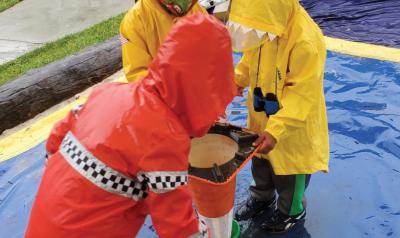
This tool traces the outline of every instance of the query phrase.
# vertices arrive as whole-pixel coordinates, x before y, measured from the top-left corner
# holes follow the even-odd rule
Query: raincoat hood
[[[292,19],[296,12],[300,10],[300,5],[298,0],[232,0],[229,18],[230,21],[238,23],[250,28],[256,29],[264,32],[268,32],[280,37],[282,36],[290,21]]]
[[[217,19],[211,16],[206,16],[202,14],[195,14],[184,18],[177,23],[166,38],[164,42],[160,47],[154,60],[149,67],[149,74],[142,81],[147,87],[155,90],[163,101],[177,116],[183,125],[191,136],[203,136],[218,116],[224,113],[226,107],[233,98],[235,93],[233,77],[234,71],[230,37],[224,25],[220,23]]]

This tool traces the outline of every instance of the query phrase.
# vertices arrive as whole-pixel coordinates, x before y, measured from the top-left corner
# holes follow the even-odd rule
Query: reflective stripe
[[[145,178],[147,183],[150,190],[156,193],[164,193],[169,192],[179,187],[187,184],[188,180],[188,175],[187,171],[164,171],[160,172],[142,172],[138,173],[138,178],[141,182]]]
[[[68,163],[78,172],[95,185],[111,193],[134,199],[136,201],[144,199],[148,193],[147,183],[143,183],[128,177],[109,167],[90,153],[74,136],[71,132],[68,132],[61,145],[60,152]]]

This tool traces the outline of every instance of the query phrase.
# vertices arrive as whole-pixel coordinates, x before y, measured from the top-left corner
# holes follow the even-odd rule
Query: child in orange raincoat
[[[64,238],[95,238],[135,237],[143,223],[146,216],[150,215],[159,237],[207,237],[207,227],[199,221],[192,206],[192,198],[187,185],[188,154],[190,149],[190,137],[199,137],[205,135],[209,128],[233,98],[235,91],[233,80],[233,65],[230,36],[224,26],[213,17],[196,14],[179,21],[160,48],[145,77],[133,84],[116,83],[102,84],[96,88],[82,107],[69,113],[65,119],[56,124],[51,133],[46,146],[49,158],[31,214],[25,238],[47,238],[51,237]]]

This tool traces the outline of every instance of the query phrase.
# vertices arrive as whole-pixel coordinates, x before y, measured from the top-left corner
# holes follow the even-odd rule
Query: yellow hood
[[[296,12],[300,10],[300,5],[298,0],[231,0],[231,7],[229,16],[229,20],[247,26],[247,27],[257,29],[266,32],[272,33],[278,36],[282,36],[288,24],[295,14]]]

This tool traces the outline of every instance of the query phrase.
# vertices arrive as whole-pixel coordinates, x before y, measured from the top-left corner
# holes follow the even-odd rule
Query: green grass
[[[0,0],[0,12],[1,12],[13,6],[19,2],[23,1],[21,0]]]
[[[28,53],[21,56],[14,60],[0,66],[0,85],[4,84],[14,79],[32,69],[41,67],[55,61],[77,52],[91,45],[108,40],[119,33],[119,25],[125,13],[123,13],[105,21],[95,25],[87,29],[77,33],[69,35],[56,41],[47,44]]]

